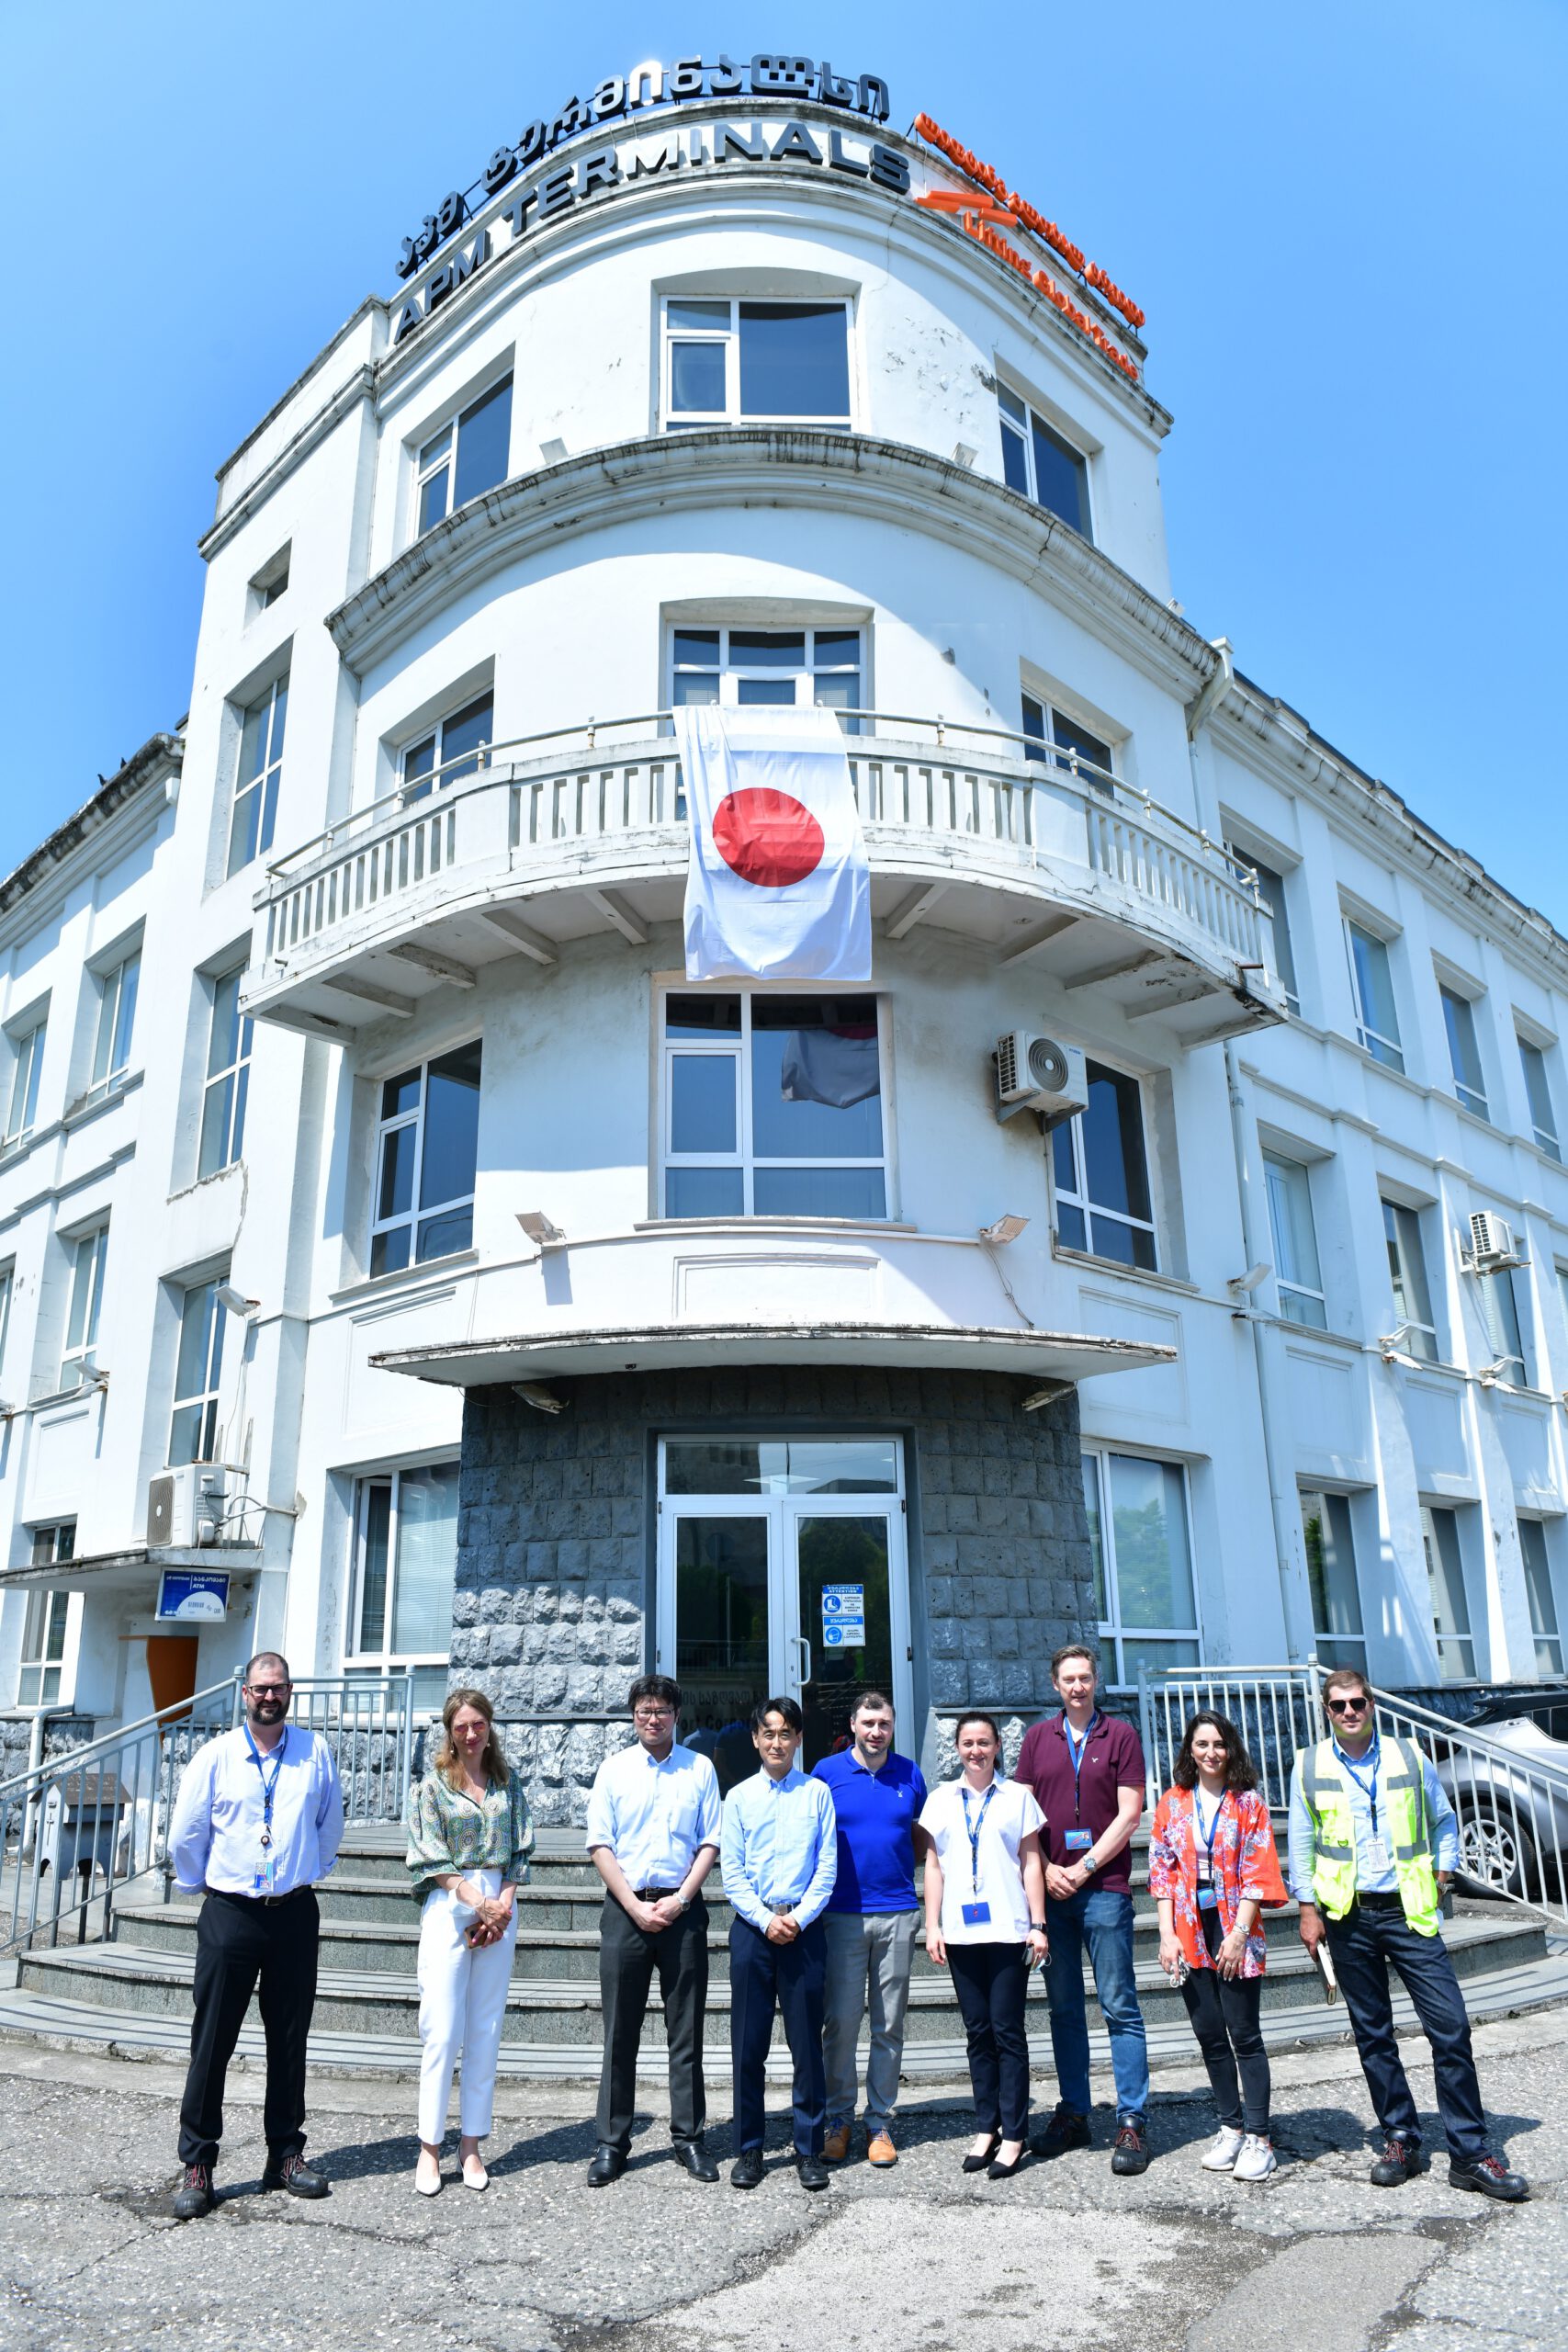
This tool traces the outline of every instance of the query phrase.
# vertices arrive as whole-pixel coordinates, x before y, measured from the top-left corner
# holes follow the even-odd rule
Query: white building
[[[1568,1182],[1562,1167],[1568,944],[1192,631],[1172,601],[1140,312],[1070,242],[932,125],[892,132],[885,86],[806,60],[644,67],[530,130],[407,244],[399,292],[365,302],[222,469],[188,720],[146,748],[0,889],[0,1281],[4,1300],[0,1689],[16,1749],[44,1706],[119,1720],[224,1676],[263,1639],[320,1675],[412,1666],[426,1702],[456,1674],[485,1682],[527,1747],[545,1810],[567,1810],[632,1669],[675,1670],[715,1736],[764,1690],[803,1687],[820,1744],[856,1672],[891,1679],[908,1723],[973,1699],[1030,1708],[1064,1631],[1098,1627],[1114,1681],[1167,1662],[1281,1661],[1331,1649],[1404,1686],[1558,1677],[1567,1614]],[[876,970],[868,991],[685,985],[679,928],[688,843],[667,712],[711,698],[842,709],[872,861]],[[1018,1032],[1082,1049],[1086,1117],[998,1116],[997,1042]],[[229,1579],[225,1613],[173,1625],[153,1616],[165,1570]],[[826,1586],[860,1588],[866,1643],[827,1650]]]

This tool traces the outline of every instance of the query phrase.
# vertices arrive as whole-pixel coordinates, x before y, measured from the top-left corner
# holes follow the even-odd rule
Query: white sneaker
[[[1248,2134],[1243,2140],[1240,2151],[1234,2163],[1233,2177],[1236,2180],[1259,2181],[1267,2179],[1277,2169],[1277,2159],[1269,2140],[1259,2135]]]
[[[1213,2144],[1201,2159],[1201,2168],[1214,2172],[1231,2172],[1245,2145],[1243,2132],[1228,2127],[1221,2126]]]

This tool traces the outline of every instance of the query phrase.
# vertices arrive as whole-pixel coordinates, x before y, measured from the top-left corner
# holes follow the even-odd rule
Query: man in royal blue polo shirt
[[[897,2163],[897,2150],[891,2135],[900,2076],[904,2028],[918,1919],[914,1869],[925,1834],[916,1826],[928,1792],[918,1765],[892,1750],[895,1720],[892,1702],[881,1690],[866,1690],[857,1699],[850,1719],[852,1746],[817,1763],[813,1773],[831,1792],[837,1826],[837,1874],[823,1920],[828,1943],[823,2044],[828,2096],[827,2162],[842,2162],[848,2156],[858,2104],[857,2040],[870,1994],[871,2034],[865,2116],[870,2163],[882,2168]]]

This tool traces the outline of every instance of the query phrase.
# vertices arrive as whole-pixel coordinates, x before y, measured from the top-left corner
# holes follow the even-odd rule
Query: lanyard
[[[1075,1820],[1080,1817],[1079,1810],[1082,1761],[1089,1739],[1092,1736],[1100,1717],[1097,1708],[1092,1713],[1080,1740],[1076,1739],[1071,1725],[1064,1713],[1062,1720],[1064,1732],[1067,1742],[1075,1777]]]
[[[1375,1736],[1369,1752],[1371,1766],[1371,1779],[1364,1781],[1353,1761],[1342,1747],[1338,1749],[1341,1761],[1370,1804],[1371,1834],[1375,1839],[1378,1835],[1378,1821],[1377,1774],[1381,1760],[1381,1737]]]
[[[1222,1791],[1206,1832],[1202,1825],[1202,1813],[1198,1791],[1194,1790],[1194,1813],[1196,1828],[1205,1846],[1212,1878],[1214,1843],[1228,1792]]]
[[[285,1727],[275,1754],[269,1778],[247,1724],[245,1727],[247,1746],[252,1760],[255,1763],[262,1784],[264,1820],[260,1841],[265,1850],[272,1845],[271,1827],[276,1790],[287,1746],[288,1731]]]
[[[994,1780],[981,1802],[977,1819],[971,1823],[967,1787],[961,1787],[960,1792],[963,1804],[965,1830],[971,1846],[973,1891],[977,1896],[979,1883],[979,1840],[987,1810],[997,1792],[997,1783]]]

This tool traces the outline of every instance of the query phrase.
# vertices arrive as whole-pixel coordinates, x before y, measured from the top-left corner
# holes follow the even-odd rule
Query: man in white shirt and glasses
[[[626,2167],[635,2103],[637,2056],[653,1973],[658,1972],[667,2041],[672,2143],[677,2160],[695,2181],[716,2182],[718,2170],[705,2149],[703,2035],[708,1974],[707,1911],[701,1889],[717,1856],[721,1811],[716,1774],[710,1760],[675,1742],[682,1692],[671,1678],[649,1674],[635,1681],[628,1695],[636,1744],[605,1758],[595,1778],[587,1812],[587,1847],[605,1890],[600,1955],[604,2052],[596,2120],[597,2147],[586,2177],[593,2188],[612,2184]]]
[[[314,2199],[329,2194],[328,2179],[303,2161],[307,2042],[316,1991],[320,1914],[312,1886],[333,1867],[344,1827],[343,1800],[334,1761],[321,1735],[287,1721],[293,1690],[288,1663],[276,1653],[260,1653],[243,1670],[243,1724],[198,1748],[183,1773],[171,1821],[167,1851],[176,1882],[186,1894],[206,1893],[197,1925],[191,2057],[182,2105],[179,2152],[185,2175],[173,2209],[181,2221],[205,2215],[217,2201],[212,2178],[221,2136],[225,2076],[252,1995],[257,1989],[267,2052],[264,2125],[269,2152],[261,2187]]]

